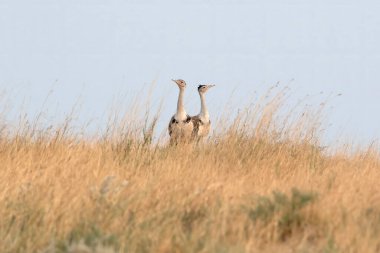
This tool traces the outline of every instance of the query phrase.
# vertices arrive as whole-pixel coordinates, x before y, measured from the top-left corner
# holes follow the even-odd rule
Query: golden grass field
[[[43,128],[37,123],[24,122],[12,130],[4,125],[0,142],[0,253],[33,252],[49,253],[58,252],[82,253],[149,252],[282,252],[313,253],[358,252],[371,253],[380,252],[380,156],[378,147],[356,148],[350,145],[327,148],[320,147],[320,109],[279,117],[279,112],[284,106],[283,95],[275,94],[266,102],[261,101],[241,111],[232,121],[220,119],[214,126],[214,130],[209,139],[197,145],[180,145],[171,147],[165,144],[166,139],[152,140],[158,115],[139,117],[134,113],[127,113],[124,119],[112,118],[107,130],[91,138],[83,138],[72,129],[70,117],[61,125]]]

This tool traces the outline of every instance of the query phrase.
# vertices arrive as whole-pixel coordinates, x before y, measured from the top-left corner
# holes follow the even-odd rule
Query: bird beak
[[[208,85],[209,88],[211,88],[215,86],[216,85]]]
[[[172,79],[171,80],[176,83],[176,80]]]

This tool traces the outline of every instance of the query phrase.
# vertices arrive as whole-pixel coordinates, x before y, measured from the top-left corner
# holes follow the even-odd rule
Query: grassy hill
[[[84,138],[72,131],[69,119],[61,125],[43,128],[34,123],[25,123],[12,131],[4,126],[0,143],[0,253],[29,252],[108,252],[313,252],[380,252],[380,156],[378,146],[354,149],[345,146],[326,149],[320,146],[320,110],[299,112],[283,117],[278,116],[283,104],[283,97],[277,93],[269,102],[245,108],[232,120],[219,122],[213,126],[215,130],[208,140],[196,145],[167,146],[164,140],[152,141],[158,115],[131,118],[130,114],[120,120],[111,120],[108,130],[92,138]]]

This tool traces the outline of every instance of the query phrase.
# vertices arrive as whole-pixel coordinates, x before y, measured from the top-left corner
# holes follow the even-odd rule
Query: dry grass
[[[285,118],[278,117],[284,96],[281,92],[241,112],[233,122],[217,124],[215,133],[204,144],[173,147],[157,144],[152,139],[157,117],[136,118],[136,114],[120,120],[113,118],[107,131],[101,137],[85,140],[71,132],[69,119],[62,125],[54,128],[40,129],[26,123],[11,133],[4,131],[0,143],[0,253],[29,252],[222,252],[380,252],[380,156],[376,147],[347,152],[341,149],[327,152],[319,148],[319,110]]]

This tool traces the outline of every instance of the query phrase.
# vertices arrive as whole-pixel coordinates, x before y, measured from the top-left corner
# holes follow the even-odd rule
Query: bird
[[[200,97],[201,103],[201,110],[199,114],[190,118],[193,123],[193,126],[192,139],[198,141],[204,137],[206,137],[209,133],[211,127],[211,123],[209,113],[206,105],[205,94],[209,89],[215,86],[216,85],[199,85],[198,88],[198,92]]]
[[[193,132],[194,126],[190,116],[186,112],[184,106],[184,94],[186,87],[186,82],[180,78],[176,80],[172,79],[172,81],[176,83],[179,88],[179,93],[177,105],[177,111],[172,117],[170,121],[168,126],[168,130],[170,138],[170,144],[177,144],[180,142],[187,142],[191,140]]]

